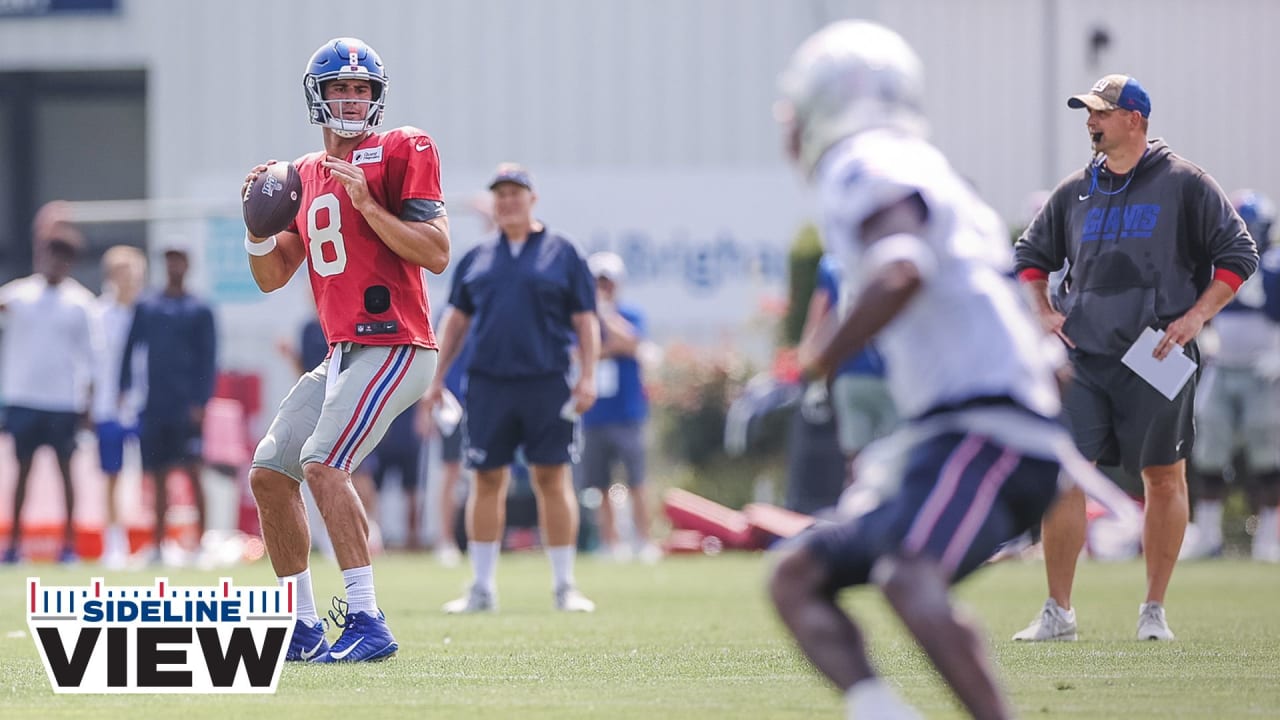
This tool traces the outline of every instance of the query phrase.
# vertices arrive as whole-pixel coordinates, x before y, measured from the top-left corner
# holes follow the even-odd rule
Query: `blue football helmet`
[[[1232,193],[1231,200],[1233,206],[1244,221],[1260,252],[1265,251],[1270,245],[1270,238],[1272,227],[1276,217],[1276,207],[1270,199],[1261,193],[1250,189],[1243,189]]]
[[[389,82],[384,66],[378,54],[367,44],[355,38],[345,37],[330,40],[312,54],[304,78],[304,90],[311,124],[327,127],[341,137],[355,137],[379,125],[382,119]],[[323,83],[337,79],[360,79],[370,81],[373,91],[371,100],[353,100],[331,101],[337,103],[359,103],[367,105],[362,120],[343,119],[340,111],[336,116],[323,96]]]

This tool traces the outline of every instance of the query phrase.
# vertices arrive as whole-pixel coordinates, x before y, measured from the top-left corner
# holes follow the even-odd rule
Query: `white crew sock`
[[[500,551],[500,541],[484,542],[472,542],[468,543],[467,549],[474,576],[474,585],[492,594],[496,589],[496,568]]]
[[[346,592],[349,614],[361,612],[376,616],[378,612],[372,569],[371,565],[342,570],[344,585]]]
[[[921,716],[898,696],[896,692],[878,677],[871,677],[855,683],[845,694],[847,717],[853,720],[864,720],[868,718],[882,718],[886,720],[918,720]]]
[[[574,573],[574,563],[577,549],[572,545],[554,547],[548,546],[547,553],[552,567],[553,579],[553,588],[557,589],[575,584]]]
[[[118,524],[112,524],[107,527],[104,534],[104,556],[123,556],[128,555],[128,543],[126,531],[122,525]]]
[[[1223,541],[1222,529],[1223,503],[1218,500],[1211,500],[1203,499],[1196,502],[1195,510],[1195,524],[1201,532],[1201,536],[1209,547],[1219,547]]]
[[[290,579],[295,581],[297,604],[297,619],[310,627],[320,621],[316,610],[310,573],[308,568],[298,574],[290,576],[278,577],[278,584],[282,586]]]
[[[1260,510],[1254,536],[1253,546],[1255,557],[1260,551],[1265,552],[1269,549],[1280,546],[1280,512],[1277,507],[1268,507]]]

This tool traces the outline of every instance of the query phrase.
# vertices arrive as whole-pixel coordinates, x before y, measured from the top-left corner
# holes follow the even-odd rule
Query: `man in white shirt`
[[[77,559],[74,547],[74,492],[69,469],[79,420],[87,412],[94,333],[92,318],[93,294],[69,275],[76,257],[83,246],[83,235],[62,216],[57,216],[58,206],[46,206],[34,224],[36,274],[0,286],[0,308],[6,328],[0,353],[0,382],[6,403],[5,428],[13,436],[19,468],[14,500],[10,540],[2,559],[6,565],[20,561],[21,514],[35,451],[44,444],[52,448],[57,456],[65,497],[64,544],[58,559],[66,564]]]
[[[103,564],[112,569],[122,568],[128,552],[128,542],[116,496],[119,474],[123,466],[125,442],[131,437],[136,443],[139,436],[138,417],[145,395],[145,368],[140,357],[134,361],[135,381],[128,392],[122,394],[118,387],[125,345],[135,310],[135,302],[145,283],[146,257],[140,249],[127,245],[117,245],[107,250],[101,259],[104,276],[103,291],[94,305],[95,320],[101,333],[97,348],[100,352],[94,361],[92,416],[97,436],[100,466],[107,478],[107,523],[104,534]]]

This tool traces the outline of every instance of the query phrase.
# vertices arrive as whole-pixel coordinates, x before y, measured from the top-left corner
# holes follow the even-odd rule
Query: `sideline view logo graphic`
[[[212,587],[172,587],[165,578],[156,578],[154,587],[108,587],[102,578],[93,578],[87,586],[54,587],[42,586],[39,578],[28,578],[27,620],[51,684],[56,693],[274,693],[295,623],[294,582],[278,587],[234,587],[229,577]]]

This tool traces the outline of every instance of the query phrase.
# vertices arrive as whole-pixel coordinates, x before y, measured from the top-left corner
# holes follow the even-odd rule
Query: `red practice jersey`
[[[329,343],[349,341],[366,345],[414,345],[435,350],[437,346],[430,320],[423,268],[403,259],[385,245],[353,205],[343,185],[321,164],[327,154],[320,150],[303,156],[294,162],[303,183],[303,200],[290,230],[299,234],[306,248],[311,283],[322,328]],[[398,218],[407,200],[443,201],[438,153],[433,140],[422,130],[407,126],[369,136],[345,159],[364,171],[372,198]]]

